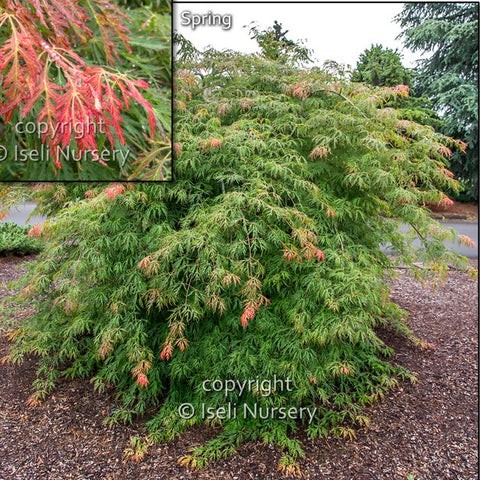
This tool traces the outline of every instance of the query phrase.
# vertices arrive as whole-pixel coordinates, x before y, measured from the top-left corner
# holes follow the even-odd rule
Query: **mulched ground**
[[[429,205],[429,208],[432,212],[434,217],[438,218],[447,217],[451,219],[460,219],[472,221],[477,220],[478,222],[478,204],[473,203],[469,202],[461,202],[455,201],[453,205],[447,206],[443,205]]]
[[[472,480],[478,478],[478,401],[477,374],[478,356],[477,281],[462,272],[451,271],[446,284],[434,291],[411,280],[403,270],[392,286],[392,298],[410,313],[409,322],[416,334],[436,346],[436,350],[423,350],[413,346],[402,337],[384,331],[379,333],[383,339],[396,350],[395,361],[418,373],[418,384],[403,384],[366,413],[371,419],[370,428],[359,430],[355,441],[332,438],[305,442],[306,457],[301,463],[304,478],[341,480],[386,479],[453,479]],[[51,398],[35,410],[27,408],[25,402],[31,392],[31,383],[34,377],[35,362],[32,358],[20,366],[0,365],[0,480],[75,479],[133,480],[188,479],[275,479],[283,476],[275,470],[282,453],[277,450],[254,442],[242,445],[235,456],[215,464],[200,473],[190,472],[177,464],[176,459],[190,447],[198,445],[214,434],[206,428],[197,428],[168,444],[151,447],[145,459],[139,463],[123,463],[122,455],[131,435],[142,434],[142,425],[106,427],[101,422],[114,403],[112,395],[94,393],[91,385],[86,381],[62,382]],[[21,274],[20,260],[15,258],[0,259],[0,298],[8,294],[7,282]],[[4,355],[8,346],[6,339],[0,335],[0,357]]]

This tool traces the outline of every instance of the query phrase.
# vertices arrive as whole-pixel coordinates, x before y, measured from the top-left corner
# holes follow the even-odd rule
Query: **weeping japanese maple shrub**
[[[307,69],[257,55],[210,51],[191,53],[178,63],[175,81],[175,182],[161,185],[146,184],[76,187],[76,200],[61,208],[35,233],[43,235],[48,245],[23,279],[19,297],[37,312],[9,335],[13,345],[8,360],[19,363],[30,352],[40,357],[32,405],[46,398],[60,376],[90,378],[97,390],[115,386],[120,404],[111,420],[129,421],[134,415],[157,409],[148,422],[150,441],[166,441],[193,425],[205,423],[222,427],[218,436],[179,460],[193,468],[233,453],[237,444],[252,438],[278,446],[286,451],[279,468],[295,473],[303,450],[293,433],[302,425],[311,438],[332,434],[353,438],[356,427],[369,423],[361,408],[380,398],[387,389],[414,375],[388,360],[393,350],[376,335],[375,326],[384,325],[401,331],[421,348],[429,345],[409,332],[404,313],[390,299],[388,282],[396,263],[410,265],[420,260],[430,267],[421,272],[444,272],[448,262],[463,266],[462,260],[446,249],[441,241],[454,236],[429,217],[423,202],[449,202],[442,189],[457,187],[446,166],[452,149],[464,149],[464,144],[401,117],[384,103],[409,93],[405,86],[375,88],[347,82],[316,68]],[[399,221],[413,226],[423,245],[414,249],[398,227]],[[313,418],[276,415],[281,409],[315,408]],[[206,415],[206,410],[228,406],[237,407],[237,415]],[[39,200],[48,205],[62,185],[39,191]],[[266,419],[244,414],[244,405],[273,413]],[[249,380],[248,388],[212,389],[213,381],[239,385]],[[260,382],[275,379],[286,382],[266,391]],[[141,456],[141,449],[135,441],[128,453]],[[386,243],[395,250],[395,258],[384,253]],[[188,413],[178,408],[190,403]]]

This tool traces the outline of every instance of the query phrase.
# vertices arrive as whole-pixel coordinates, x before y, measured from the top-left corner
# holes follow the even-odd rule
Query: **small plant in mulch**
[[[21,226],[11,222],[2,222],[0,225],[0,256],[16,255],[21,256],[29,255],[39,253],[43,247],[43,241],[33,235],[35,227],[25,226]]]

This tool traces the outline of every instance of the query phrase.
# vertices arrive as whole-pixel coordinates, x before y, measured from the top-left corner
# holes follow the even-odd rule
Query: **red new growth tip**
[[[217,139],[213,137],[210,137],[208,141],[209,141],[209,146],[212,148],[221,148],[222,146],[222,141]]]
[[[329,152],[327,147],[323,146],[318,146],[320,147],[316,147],[309,153],[309,158],[314,159],[320,159],[327,156]]]
[[[117,196],[121,194],[125,191],[125,187],[124,185],[116,184],[118,185],[113,185],[109,187],[104,190],[104,193],[106,193],[108,199],[112,200]]]
[[[442,199],[438,202],[439,205],[444,206],[450,206],[454,205],[455,202],[448,197],[447,195],[443,194],[443,195]]]
[[[167,344],[163,349],[160,355],[160,359],[163,360],[168,360],[171,358],[173,351],[173,347],[171,344]]]
[[[458,241],[463,244],[470,248],[475,248],[475,243],[471,237],[464,235],[459,235],[458,237]]]
[[[173,147],[174,154],[177,156],[180,156],[182,154],[183,150],[182,145],[180,143],[174,142]]]
[[[147,387],[147,386],[149,383],[149,381],[147,377],[142,373],[140,373],[137,378],[137,384],[141,386],[139,387]]]
[[[248,325],[248,320],[254,319],[256,311],[254,307],[252,306],[246,306],[241,316],[241,323],[243,328],[246,328]]]
[[[394,87],[394,90],[399,96],[407,98],[409,95],[409,93],[410,89],[408,85],[398,85]]]
[[[138,263],[138,268],[141,269],[143,269],[142,268],[146,270],[148,268],[148,264],[149,266],[151,260],[148,256],[144,258]]]
[[[452,154],[452,150],[446,146],[443,145],[438,148],[438,153],[439,151],[440,155],[446,158],[450,158]]]
[[[307,98],[309,95],[309,87],[303,82],[295,84],[288,89],[289,91],[291,88],[291,94],[293,97],[297,97],[302,100]]]
[[[42,228],[43,227],[39,224],[36,224],[35,226],[31,228],[27,234],[30,237],[37,237],[37,238],[41,236]]]

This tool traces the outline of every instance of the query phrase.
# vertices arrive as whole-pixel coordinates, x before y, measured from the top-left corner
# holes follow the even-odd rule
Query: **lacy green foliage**
[[[400,53],[384,47],[379,44],[365,50],[360,56],[356,68],[352,73],[351,81],[360,82],[375,86],[387,86],[392,87],[403,84],[409,86],[409,95],[396,96],[385,103],[383,107],[394,107],[397,111],[397,115],[403,119],[410,120],[423,125],[429,125],[437,129],[445,126],[444,122],[440,119],[437,112],[432,109],[433,102],[425,96],[417,96],[417,92],[411,86],[417,84],[418,73],[414,70],[408,69],[402,65]]]
[[[131,9],[132,8],[146,7],[150,9],[159,13],[166,13],[171,14],[171,0],[117,0],[117,3],[121,6]]]
[[[405,4],[397,19],[403,29],[402,35],[408,48],[429,53],[427,57],[419,62],[419,73],[416,83],[418,91],[432,99],[434,107],[441,113],[445,122],[442,131],[448,135],[459,138],[468,143],[466,155],[455,154],[450,161],[452,169],[465,184],[466,189],[461,198],[471,200],[478,200],[478,22],[478,3],[465,3],[437,2],[435,3],[419,3]]]
[[[298,471],[297,461],[303,454],[301,443],[292,436],[301,423],[291,419],[202,419],[202,403],[214,409],[230,402],[253,407],[317,407],[313,423],[303,422],[309,437],[333,434],[353,438],[354,427],[368,424],[361,410],[411,374],[387,361],[393,351],[376,336],[375,327],[387,324],[411,336],[403,313],[390,299],[386,279],[393,274],[394,260],[379,249],[381,243],[392,243],[402,264],[422,260],[440,272],[444,261],[462,262],[445,248],[441,240],[455,236],[430,219],[421,202],[444,200],[442,189],[456,186],[444,168],[446,151],[458,144],[430,128],[402,119],[393,108],[383,108],[385,102],[405,93],[404,89],[357,87],[316,69],[305,71],[258,57],[210,51],[197,63],[179,64],[176,80],[176,182],[166,185],[90,187],[53,185],[36,192],[46,206],[57,200],[57,213],[42,228],[48,246],[23,280],[19,298],[36,308],[36,314],[10,335],[14,343],[8,359],[16,363],[32,352],[40,357],[32,404],[44,398],[54,387],[59,376],[91,378],[96,390],[115,385],[121,405],[111,419],[125,421],[154,407],[157,412],[149,422],[149,441],[168,440],[195,424],[207,423],[223,427],[219,436],[181,459],[182,464],[195,468],[233,453],[239,443],[253,438],[285,449],[280,468],[293,474]],[[254,380],[291,379],[292,391],[278,389],[265,397],[261,391],[207,392],[201,385],[206,380]],[[399,230],[397,220],[411,224],[425,242],[416,252]],[[190,403],[196,408],[192,419],[181,419],[177,410],[182,403]],[[144,454],[136,440],[126,455]]]
[[[444,123],[439,117],[437,112],[432,109],[432,102],[425,96],[419,97],[415,97],[413,91],[413,94],[407,98],[398,98],[385,104],[386,107],[392,107],[397,109],[397,111],[402,118],[408,120],[425,125],[429,125],[438,130],[445,125]]]
[[[34,254],[40,252],[43,244],[39,239],[27,235],[31,227],[24,227],[11,222],[0,222],[0,256],[13,255],[18,255],[20,256]]]
[[[402,84],[410,85],[411,81],[410,74],[407,68],[402,65],[400,53],[391,49],[385,48],[381,45],[372,45],[371,49],[366,49],[360,56],[352,76],[352,81],[363,82],[376,86],[394,86]]]

